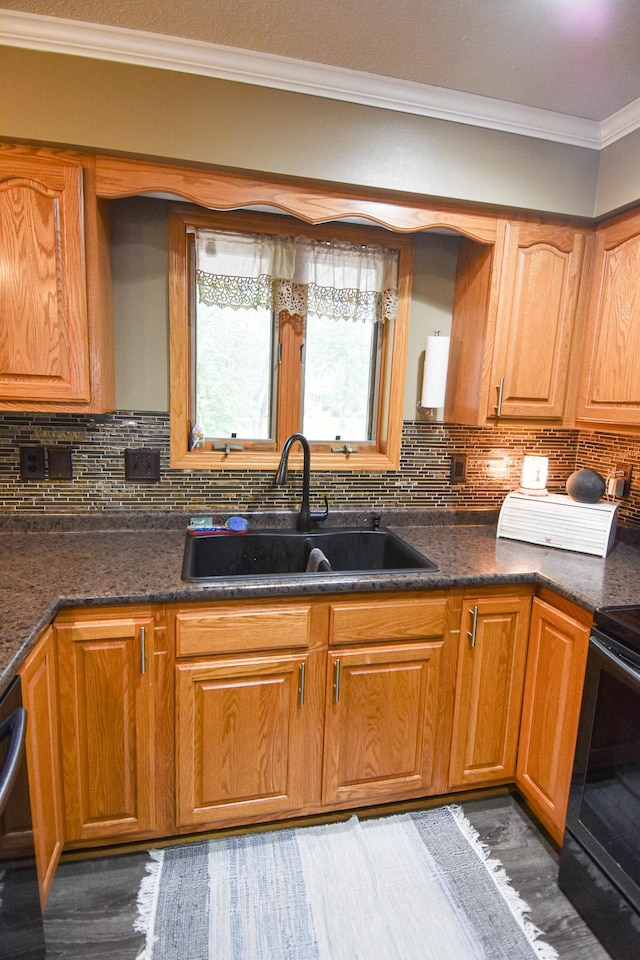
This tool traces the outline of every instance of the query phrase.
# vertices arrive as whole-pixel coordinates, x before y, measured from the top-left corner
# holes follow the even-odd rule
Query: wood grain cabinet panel
[[[0,286],[0,409],[100,411],[113,408],[113,355],[105,224],[92,189],[92,161],[68,154],[0,144],[0,257],[3,265]]]
[[[515,773],[527,648],[531,595],[517,596],[465,596],[463,603],[449,785],[453,788],[513,780]]]
[[[264,819],[300,808],[308,797],[306,785],[314,755],[313,743],[314,731],[310,716],[314,706],[304,691],[309,665],[307,656],[291,656],[207,662],[198,664],[180,663],[177,668],[177,821],[180,828],[228,822],[241,818]]]
[[[582,303],[587,286],[585,282],[593,240],[592,231],[579,231],[561,224],[520,221],[500,221],[494,244],[484,245],[465,238],[460,243],[453,310],[445,420],[481,426],[498,418],[528,421],[545,420],[573,424],[578,363],[582,331]]]
[[[361,600],[333,602],[330,609],[329,645],[396,640],[422,640],[430,638],[441,638],[445,630],[445,621],[449,600],[441,594],[434,597],[407,598],[395,600]]]
[[[598,227],[588,323],[585,342],[583,366],[577,408],[577,421],[636,427],[640,425],[640,367],[637,360],[640,350],[640,244],[640,212],[633,211]]]
[[[80,164],[39,157],[0,153],[0,245],[3,267],[0,289],[0,314],[4,319],[0,336],[0,398],[6,399],[90,400],[90,387],[82,193],[82,168]]]
[[[567,227],[511,222],[507,224],[498,303],[492,377],[496,393],[490,397],[487,415],[525,419],[562,419],[566,414],[573,338],[580,289],[585,241],[585,236]]]
[[[150,611],[133,611],[126,615],[56,621],[59,663],[61,735],[67,839],[72,842],[151,835],[158,832],[156,793],[166,784],[158,777],[156,743],[162,729],[161,705],[155,695],[155,679],[158,668],[155,654],[154,619]]]
[[[516,773],[516,784],[531,807],[558,843],[562,842],[586,666],[590,630],[583,615],[581,621],[537,598],[533,602],[519,746]]]
[[[332,650],[329,655],[329,676],[326,713],[323,788],[324,804],[367,803],[411,796],[426,796],[443,790],[441,757],[444,744],[440,738],[444,711],[443,696],[446,685],[444,639],[434,643],[387,645],[362,649]]]
[[[58,694],[57,671],[53,628],[49,627],[41,638],[21,669],[23,703],[27,712],[27,758],[31,807],[41,903],[44,907],[64,843],[64,820],[58,714]]]
[[[459,593],[434,592],[411,596],[334,601],[330,604],[323,771],[323,804],[332,806],[386,801],[433,794],[445,790],[452,719],[456,639],[459,611]]]
[[[175,618],[177,656],[198,656],[210,654],[274,650],[278,648],[305,647],[311,643],[311,606],[307,603],[290,603],[284,605],[271,603],[219,604],[202,608],[180,610]]]

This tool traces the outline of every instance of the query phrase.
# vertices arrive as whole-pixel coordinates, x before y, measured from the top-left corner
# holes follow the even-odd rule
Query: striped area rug
[[[557,952],[539,939],[540,932],[527,918],[528,908],[513,889],[500,863],[492,859],[459,806],[446,806],[437,809],[362,821],[354,816],[349,821],[320,826],[248,834],[150,851],[151,859],[139,893],[139,917],[135,928],[147,936],[140,960],[535,960],[557,960]]]

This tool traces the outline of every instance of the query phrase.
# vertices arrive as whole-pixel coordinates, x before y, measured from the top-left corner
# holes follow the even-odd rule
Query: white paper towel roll
[[[450,336],[427,336],[421,398],[420,405],[424,408],[440,408],[444,406],[446,389],[448,358],[449,352]]]

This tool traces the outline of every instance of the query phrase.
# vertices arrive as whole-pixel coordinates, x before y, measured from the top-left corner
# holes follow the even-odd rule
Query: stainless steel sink
[[[187,534],[183,560],[182,579],[192,582],[205,582],[228,577],[268,576],[316,576],[320,573],[341,574],[348,572],[383,572],[436,571],[438,567],[394,533],[385,529],[338,528],[333,530],[302,532],[295,530],[263,530],[240,534]],[[320,550],[312,556],[312,566],[318,565],[314,572],[308,572],[311,550]]]

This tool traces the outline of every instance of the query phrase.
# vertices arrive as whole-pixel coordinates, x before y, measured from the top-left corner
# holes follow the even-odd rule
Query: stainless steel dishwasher
[[[0,700],[0,960],[42,960],[46,957],[33,839],[25,749],[27,715],[22,705],[20,678],[16,677]]]

